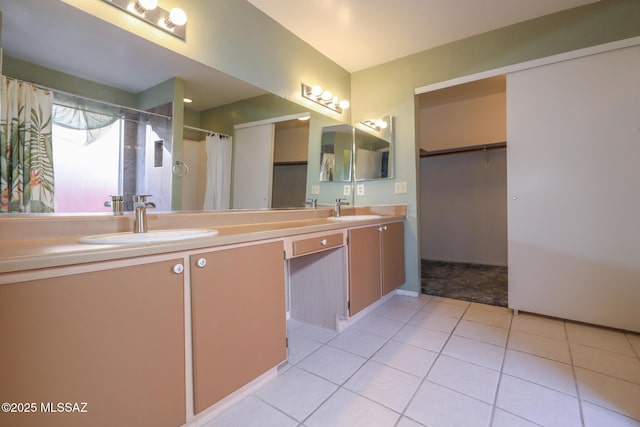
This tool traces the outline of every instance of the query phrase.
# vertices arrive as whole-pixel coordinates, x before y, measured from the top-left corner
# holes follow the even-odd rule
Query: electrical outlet
[[[351,185],[349,184],[345,184],[344,187],[343,191],[343,195],[348,196],[351,194]]]
[[[311,190],[311,194],[314,195],[319,195],[320,193],[320,186],[318,185],[312,185]]]
[[[400,181],[395,183],[395,193],[398,194],[406,194],[407,192],[407,182],[405,181]]]
[[[365,194],[365,188],[364,184],[358,184],[356,187],[356,194],[359,196],[364,196]]]

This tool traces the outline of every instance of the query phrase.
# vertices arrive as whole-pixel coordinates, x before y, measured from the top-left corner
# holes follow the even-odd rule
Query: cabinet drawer
[[[293,256],[297,256],[328,249],[338,247],[343,245],[343,233],[335,233],[337,234],[321,235],[316,237],[298,240],[292,242],[293,251],[292,252]]]

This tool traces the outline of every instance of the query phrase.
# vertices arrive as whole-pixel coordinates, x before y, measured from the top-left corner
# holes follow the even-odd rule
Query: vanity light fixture
[[[183,98],[183,102],[187,104],[192,103],[193,101],[192,99],[188,98]]]
[[[138,18],[181,39],[185,39],[187,16],[185,12],[179,8],[174,8],[168,11],[158,6],[158,0],[102,0]]]
[[[388,123],[384,120],[379,118],[377,119],[370,119],[361,121],[362,124],[378,132],[388,127]]]
[[[310,100],[340,114],[343,110],[349,108],[350,104],[348,100],[342,100],[335,96],[328,90],[323,90],[322,87],[317,85],[311,86],[302,83],[302,88],[301,92],[303,98]]]

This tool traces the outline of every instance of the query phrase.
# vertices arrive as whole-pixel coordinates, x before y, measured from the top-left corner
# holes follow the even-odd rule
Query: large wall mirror
[[[390,115],[382,118],[357,123],[353,126],[344,124],[322,127],[320,154],[320,182],[334,181],[339,182],[346,182],[370,180],[393,178],[393,119]]]
[[[357,181],[393,178],[393,139],[394,135],[393,130],[393,118],[390,116],[379,118],[361,122],[354,124],[354,180]]]
[[[54,89],[56,101],[71,94],[86,102],[87,109],[75,109],[82,116],[86,111],[113,115],[109,130],[101,136],[112,138],[110,155],[95,154],[99,160],[86,161],[78,157],[83,144],[71,144],[64,169],[68,183],[62,181],[63,173],[58,174],[56,187],[72,199],[69,204],[59,204],[56,213],[110,212],[103,202],[113,193],[124,193],[126,210],[132,193],[150,192],[158,207],[155,211],[203,210],[202,183],[206,176],[201,161],[204,154],[204,143],[209,132],[233,137],[235,125],[304,113],[306,108],[137,36],[62,2],[43,2],[39,0],[0,0],[2,15],[2,74],[11,78],[33,83],[42,89]],[[254,176],[252,170],[236,171],[256,181],[273,180],[273,186],[291,184],[291,180],[304,181],[295,198],[290,198],[291,188],[273,191],[274,199],[268,207],[302,207],[310,187],[309,180],[302,176],[309,160],[308,174],[317,183],[318,172],[316,148],[320,143],[317,126],[338,125],[338,121],[312,111],[305,131],[302,123],[294,122],[295,127],[278,126],[275,145],[276,155],[271,161],[273,177]],[[86,198],[76,190],[92,175],[109,176],[113,183],[105,187],[87,190]],[[308,153],[308,159],[301,155],[294,158],[278,155],[279,145],[290,147],[295,144],[306,146],[299,153]],[[180,112],[176,111],[176,94],[182,94],[195,100]],[[61,131],[57,128],[55,138],[57,143]],[[98,149],[99,145],[91,143],[91,148]]]

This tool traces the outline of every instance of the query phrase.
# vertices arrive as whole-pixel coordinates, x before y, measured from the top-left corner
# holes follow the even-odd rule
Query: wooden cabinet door
[[[284,247],[282,242],[270,242],[209,252],[192,256],[191,260],[194,379],[194,397],[196,414],[222,399],[267,371],[286,360],[286,324],[284,258]]]
[[[382,226],[383,229],[381,234],[382,238],[382,290],[383,296],[394,290],[405,283],[404,253],[404,229],[402,221],[397,223],[386,224]]]
[[[381,279],[380,256],[381,251],[380,232],[378,226],[367,227],[348,230],[349,238],[349,313],[352,316],[381,298]]]
[[[185,396],[184,307],[183,274],[173,274],[173,265],[183,263],[182,259],[130,266],[0,285],[0,402],[34,402],[37,406],[35,413],[0,413],[0,424],[15,426],[121,426],[146,425],[174,427],[186,423]],[[87,412],[51,413],[59,409],[58,403],[78,403],[77,409]]]

